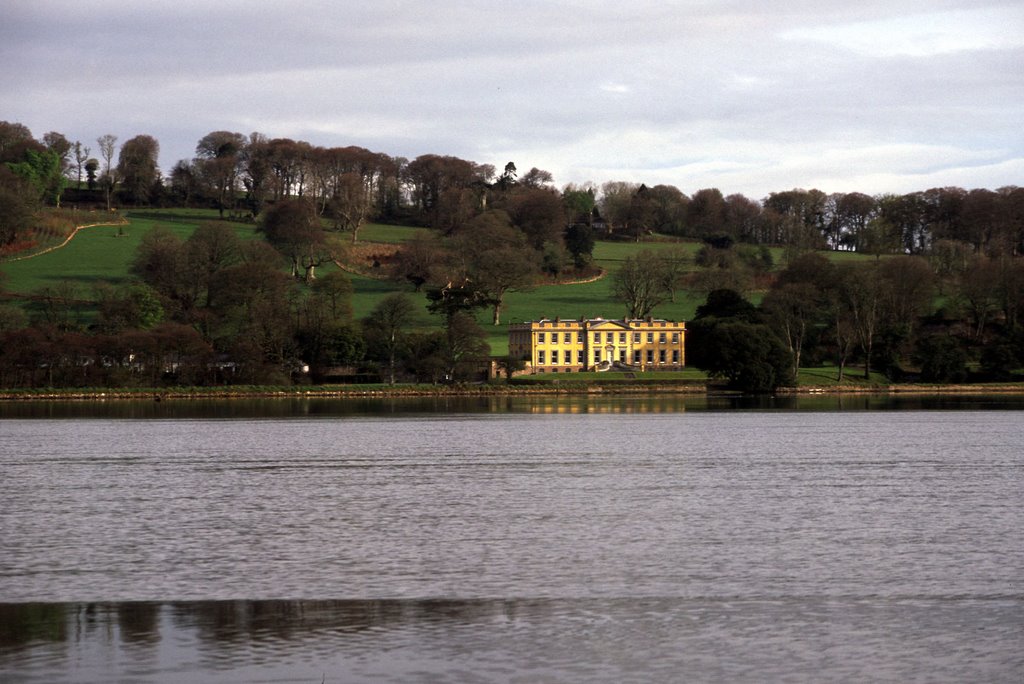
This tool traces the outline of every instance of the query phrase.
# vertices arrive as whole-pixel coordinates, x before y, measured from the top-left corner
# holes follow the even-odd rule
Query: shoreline
[[[620,385],[582,384],[531,386],[482,385],[367,387],[356,386],[208,388],[200,387],[118,389],[90,389],[0,390],[0,402],[47,401],[194,400],[268,399],[420,398],[429,397],[554,396],[675,395],[744,396],[743,393],[703,384],[665,384]],[[918,384],[865,386],[847,385],[780,388],[773,396],[864,395],[953,395],[1024,394],[1024,383],[994,383],[979,385],[924,385]]]

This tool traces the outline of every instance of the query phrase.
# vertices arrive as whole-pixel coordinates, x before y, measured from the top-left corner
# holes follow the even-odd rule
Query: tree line
[[[468,312],[473,307],[452,305],[443,297],[443,330],[429,324],[410,295],[400,292],[385,297],[362,321],[352,317],[350,278],[338,269],[309,282],[291,277],[281,268],[282,253],[266,240],[241,239],[231,223],[215,221],[202,224],[185,240],[160,225],[145,233],[130,268],[138,282],[120,285],[98,284],[87,303],[66,283],[38,290],[25,311],[8,305],[0,306],[0,387],[156,387],[165,385],[290,384],[344,379],[435,382],[476,379],[490,356],[484,332]],[[280,211],[283,202],[267,212]]]
[[[904,195],[826,194],[817,190],[778,191],[759,201],[706,188],[688,196],[673,186],[614,182],[555,187],[551,174],[535,167],[520,175],[513,161],[501,168],[431,153],[409,161],[357,147],[321,148],[305,142],[218,130],[199,139],[193,159],[179,161],[165,178],[157,165],[159,143],[150,136],[99,136],[92,148],[52,131],[36,141],[24,125],[0,122],[0,247],[16,243],[30,230],[40,207],[72,201],[102,206],[197,206],[217,209],[221,217],[254,222],[264,240],[240,242],[227,221],[204,224],[186,241],[158,228],[147,235],[132,268],[140,283],[124,287],[98,286],[92,298],[93,316],[64,284],[36,293],[27,313],[0,305],[0,333],[5,334],[1,383],[33,385],[51,383],[248,382],[289,381],[307,364],[319,380],[344,367],[386,376],[448,380],[470,377],[489,354],[472,312],[486,308],[498,325],[505,296],[545,281],[594,276],[592,253],[596,238],[645,241],[655,234],[701,241],[695,262],[683,248],[663,247],[628,258],[613,276],[612,293],[629,317],[643,318],[684,289],[707,295],[692,324],[690,361],[736,385],[759,390],[790,382],[800,365],[834,361],[840,376],[852,361],[899,378],[947,381],[967,378],[1004,379],[1024,361],[1019,318],[1024,280],[1018,256],[1024,243],[1024,190],[1012,186],[993,191],[940,188]],[[378,273],[424,293],[443,323],[441,332],[422,327],[408,298],[391,298],[372,320],[352,320],[348,277],[336,271],[321,277],[317,268],[339,259],[340,235],[353,245],[368,220],[431,228],[377,260]],[[854,251],[880,257],[869,264],[834,265],[815,250]],[[737,370],[719,357],[737,348],[730,363],[760,358],[759,370]],[[32,364],[20,355],[31,349],[53,349],[53,358]],[[776,274],[770,246],[784,247],[786,267]],[[745,293],[766,292],[761,306],[743,305]]]
[[[164,175],[158,167],[159,142],[150,135],[137,135],[120,144],[113,134],[100,135],[92,146],[51,131],[36,141],[27,126],[0,121],[0,188],[5,194],[4,206],[32,207],[59,203],[66,190],[84,188],[106,204],[130,205],[207,206],[224,213],[257,219],[269,203],[292,197],[307,197],[321,216],[356,240],[359,228],[368,220],[428,226],[451,235],[497,201],[536,246],[560,242],[566,226],[578,223],[596,228],[602,236],[638,239],[653,233],[696,239],[724,235],[739,243],[855,251],[876,254],[925,254],[937,249],[1018,255],[1024,247],[1024,189],[1013,185],[993,190],[944,187],[903,194],[826,193],[816,189],[778,191],[758,200],[708,187],[688,195],[674,186],[615,181],[566,185],[558,190],[550,173],[534,167],[520,176],[511,161],[502,169],[451,156],[425,154],[411,160],[355,146],[328,147],[256,133],[212,131],[198,140],[193,159],[180,160]],[[0,221],[0,242],[7,241],[26,224],[6,214]]]

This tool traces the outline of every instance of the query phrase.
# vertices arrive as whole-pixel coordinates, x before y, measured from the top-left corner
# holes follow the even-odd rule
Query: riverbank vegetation
[[[142,134],[122,143],[112,134],[97,137],[95,150],[52,131],[36,141],[25,126],[0,123],[0,387],[135,387],[277,385],[384,382],[455,383],[483,380],[490,360],[508,370],[506,322],[547,317],[659,317],[689,321],[687,379],[658,374],[630,379],[633,384],[713,382],[753,392],[795,385],[882,387],[891,383],[1013,382],[1021,378],[1024,344],[1020,314],[1024,305],[1024,190],[939,188],[897,196],[787,189],[757,200],[706,188],[687,195],[673,187],[615,182],[556,187],[550,174],[535,168],[521,174],[512,161],[501,168],[448,156],[424,155],[410,161],[356,147],[324,149],[304,142],[216,131],[199,138],[195,155],[162,175],[156,164],[159,142]],[[611,383],[613,378],[577,374],[576,383]],[[547,385],[555,380],[533,376],[522,384]]]

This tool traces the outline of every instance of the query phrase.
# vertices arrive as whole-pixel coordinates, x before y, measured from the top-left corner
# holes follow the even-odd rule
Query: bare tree
[[[115,181],[114,172],[112,166],[114,155],[116,150],[117,136],[110,134],[105,134],[96,139],[99,147],[100,153],[104,161],[104,170],[103,181],[107,211],[111,210],[111,202]]]
[[[225,206],[234,206],[234,194],[237,188],[237,180],[241,157],[247,144],[247,138],[240,133],[225,131],[214,131],[201,138],[197,144],[195,166],[201,176],[212,188],[216,194],[219,216],[223,219]]]
[[[644,318],[657,306],[669,298],[660,274],[661,264],[657,255],[649,251],[642,251],[635,257],[627,257],[621,267],[612,277],[612,296],[626,305],[628,318]]]
[[[80,141],[76,141],[72,148],[77,171],[76,180],[76,188],[81,189],[82,171],[90,157],[91,149],[87,146],[83,146]]]

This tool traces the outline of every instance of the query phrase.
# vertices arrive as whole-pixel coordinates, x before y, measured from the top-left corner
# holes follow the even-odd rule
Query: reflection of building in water
[[[606,320],[602,318],[571,320],[557,318],[513,324],[509,328],[509,355],[525,361],[524,374],[559,373],[608,370],[614,368],[630,371],[679,370],[685,365],[685,322],[649,318],[639,319]]]
[[[523,404],[529,413],[536,414],[638,414],[683,413],[689,408],[698,407],[706,403],[706,397],[627,396],[619,395],[612,397],[575,397],[539,399],[528,404]]]

